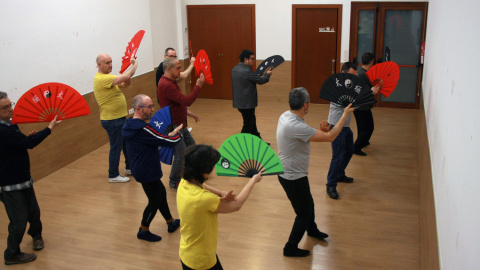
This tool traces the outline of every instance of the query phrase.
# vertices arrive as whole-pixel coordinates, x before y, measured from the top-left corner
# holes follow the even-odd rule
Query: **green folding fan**
[[[215,166],[216,173],[220,176],[245,177],[251,177],[257,173],[261,173],[261,175],[269,175],[284,174],[283,167],[280,160],[273,149],[266,143],[256,136],[250,134],[242,133],[231,136],[223,142],[219,150],[221,156],[218,162]]]

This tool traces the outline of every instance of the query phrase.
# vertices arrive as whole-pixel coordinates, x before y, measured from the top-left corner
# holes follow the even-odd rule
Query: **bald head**
[[[99,54],[96,59],[98,70],[99,73],[108,74],[112,71],[112,58],[107,54]]]

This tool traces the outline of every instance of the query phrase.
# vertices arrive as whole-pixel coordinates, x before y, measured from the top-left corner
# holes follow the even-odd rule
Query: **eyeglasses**
[[[15,103],[13,102],[9,103],[11,104],[5,105],[1,108],[3,109],[1,110],[8,110],[14,107]]]
[[[176,54],[175,56],[173,55],[172,55],[167,55],[167,57],[177,58]]]
[[[249,60],[255,60],[255,58],[249,58]]]
[[[146,108],[153,109],[154,108],[154,104],[150,104],[152,105],[137,106],[141,108]]]

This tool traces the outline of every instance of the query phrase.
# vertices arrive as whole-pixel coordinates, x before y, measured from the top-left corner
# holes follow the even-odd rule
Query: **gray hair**
[[[0,91],[0,99],[8,98],[8,96],[6,92],[4,92]]]
[[[173,68],[175,67],[175,62],[177,59],[173,57],[169,57],[165,58],[165,59],[163,63],[163,69],[164,73],[166,73],[168,68],[168,67]]]
[[[132,106],[134,109],[135,111],[139,106],[143,106],[144,105],[144,101],[146,97],[148,97],[149,96],[142,94],[140,94],[135,96],[132,102]]]
[[[309,102],[309,95],[307,91],[304,87],[293,88],[292,90],[289,94],[289,103],[291,110],[297,110],[301,109],[304,104]]]

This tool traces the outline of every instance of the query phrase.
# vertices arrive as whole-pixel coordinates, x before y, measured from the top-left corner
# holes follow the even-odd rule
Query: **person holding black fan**
[[[367,154],[361,150],[370,143],[369,141],[373,133],[374,129],[374,123],[373,116],[371,110],[374,104],[358,107],[354,112],[355,117],[357,126],[357,138],[354,145],[354,154],[361,156],[366,156]],[[379,86],[373,87],[366,74],[367,71],[374,65],[375,57],[372,53],[367,52],[362,55],[362,66],[358,70],[358,77],[363,83],[368,85],[372,90],[373,94],[376,95],[379,90]]]
[[[336,189],[337,182],[352,183],[354,179],[345,175],[345,170],[353,154],[354,149],[353,133],[349,126],[351,121],[352,115],[350,114],[347,118],[340,133],[331,144],[332,148],[332,157],[327,177],[327,193],[330,198],[334,199],[338,199],[339,195]],[[332,125],[332,129],[340,120],[344,112],[344,108],[332,102],[331,101],[328,119],[328,123]],[[344,73],[348,73],[353,75],[357,75],[357,65],[351,62],[345,62],[342,67],[341,72]]]

